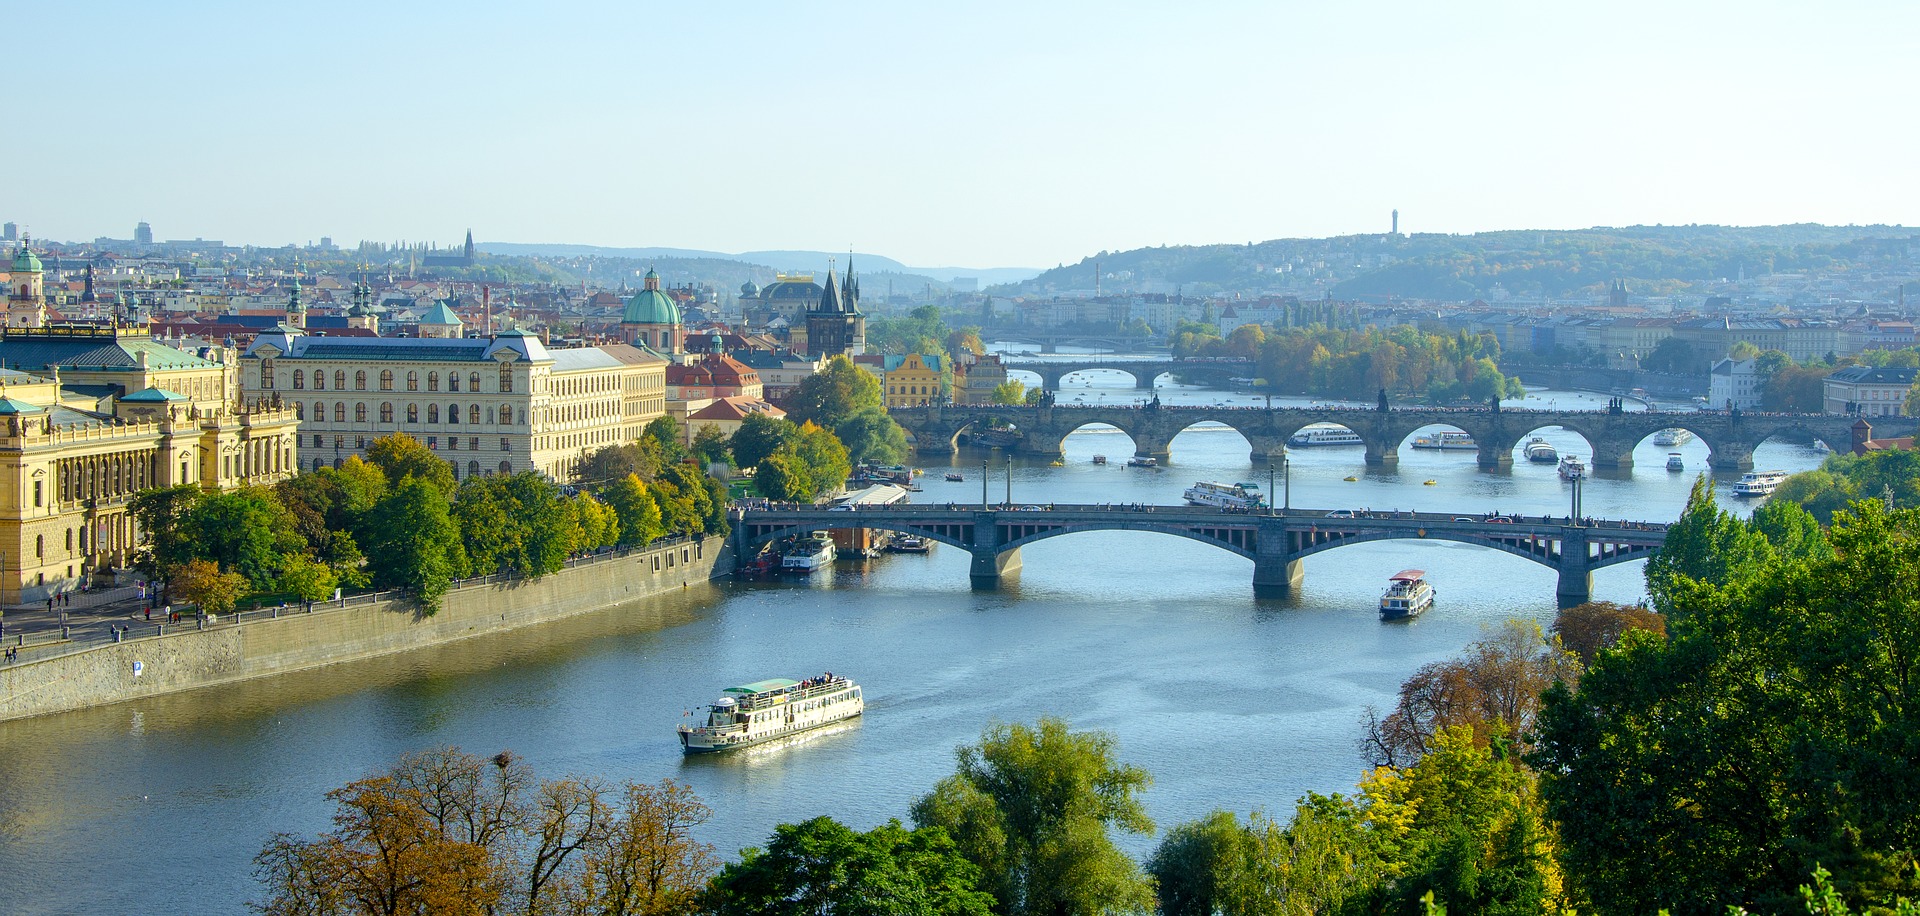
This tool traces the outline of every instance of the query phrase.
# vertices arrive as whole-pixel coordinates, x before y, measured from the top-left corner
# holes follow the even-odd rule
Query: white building
[[[1824,380],[1823,412],[1830,414],[1869,417],[1904,416],[1906,397],[1915,380],[1917,370],[1912,368],[1853,366],[1834,372]]]
[[[1732,408],[1747,410],[1759,407],[1761,399],[1761,381],[1754,359],[1738,360],[1723,358],[1711,366],[1708,405],[1711,409],[1720,410]]]

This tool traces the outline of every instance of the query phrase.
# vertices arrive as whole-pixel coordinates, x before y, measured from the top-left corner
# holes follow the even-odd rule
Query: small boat
[[[1536,436],[1529,439],[1523,449],[1523,453],[1527,460],[1531,462],[1548,464],[1557,463],[1559,457],[1556,448],[1544,439]]]
[[[921,537],[909,535],[902,535],[892,539],[888,546],[888,551],[896,553],[919,554],[928,554],[931,549],[931,542]]]
[[[1389,586],[1380,600],[1380,616],[1382,620],[1404,619],[1417,616],[1431,608],[1435,599],[1435,589],[1424,579],[1424,570],[1408,569],[1395,574],[1389,581]]]
[[[1558,467],[1558,475],[1565,480],[1577,480],[1584,479],[1587,475],[1587,467],[1578,457],[1569,455],[1562,458]]]
[[[1092,463],[1096,465],[1105,465],[1109,462],[1106,455],[1097,454],[1092,457]]]
[[[700,725],[681,724],[677,731],[685,753],[692,754],[732,750],[782,738],[859,716],[865,711],[860,687],[849,679],[828,673],[803,681],[775,678],[727,688],[708,709],[707,723]]]
[[[1733,496],[1745,498],[1758,498],[1770,496],[1788,476],[1784,471],[1747,472],[1732,487]]]
[[[783,572],[805,575],[830,566],[836,555],[835,544],[826,531],[818,531],[799,539],[783,558],[781,568]]]
[[[1064,462],[1059,460],[1055,460],[1050,463],[1049,467],[1064,467]]]
[[[1184,498],[1191,505],[1245,510],[1264,507],[1264,500],[1259,492],[1250,492],[1241,484],[1231,485],[1201,481],[1184,491]]]
[[[1653,444],[1658,447],[1670,448],[1686,444],[1693,439],[1693,435],[1685,429],[1673,428],[1659,430],[1653,437]]]
[[[1684,471],[1685,467],[1684,461],[1681,453],[1675,452],[1669,454],[1665,466],[1668,471]]]
[[[1156,458],[1149,456],[1136,456],[1129,459],[1127,463],[1127,467],[1157,468],[1158,466]]]
[[[1359,435],[1349,428],[1335,424],[1313,424],[1299,430],[1288,438],[1288,445],[1298,447],[1365,445],[1364,441]]]
[[[1437,485],[1437,480],[1433,479],[1428,479],[1422,482],[1424,486],[1433,486]]]
[[[1477,444],[1470,434],[1457,431],[1437,431],[1428,435],[1416,437],[1411,445],[1417,449],[1444,450],[1477,450]]]
[[[965,478],[962,474],[949,472],[944,475],[944,479],[949,482],[964,482]]]
[[[1348,476],[1344,478],[1344,482],[1357,482],[1359,478],[1356,476]]]

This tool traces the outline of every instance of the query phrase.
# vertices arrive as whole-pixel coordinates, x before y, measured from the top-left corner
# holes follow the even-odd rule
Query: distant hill
[[[830,258],[843,269],[848,253],[802,250],[751,251],[735,254],[711,251],[660,247],[626,248],[567,244],[485,242],[476,244],[477,249],[493,254],[559,257],[599,257],[643,260],[668,258],[725,260],[765,266],[780,272],[807,272],[824,274]],[[976,277],[982,285],[1018,282],[1038,275],[1038,269],[1017,268],[912,267],[882,255],[854,252],[853,257],[857,270],[863,274],[886,273],[923,276],[944,285],[957,277]]]
[[[1189,295],[1283,294],[1350,299],[1426,299],[1458,301],[1492,297],[1500,291],[1523,297],[1565,297],[1601,293],[1612,280],[1628,280],[1636,295],[1697,291],[1716,281],[1773,272],[1832,271],[1909,261],[1920,249],[1914,229],[1900,226],[1794,225],[1736,228],[1714,225],[1603,227],[1581,230],[1518,230],[1459,235],[1364,235],[1317,239],[1283,239],[1245,244],[1163,247],[1101,253],[992,290],[995,295],[1043,295],[1093,290],[1095,263],[1101,274],[1098,287],[1105,292],[1182,292]]]

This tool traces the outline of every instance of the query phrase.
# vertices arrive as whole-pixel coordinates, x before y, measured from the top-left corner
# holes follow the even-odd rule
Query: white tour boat
[[[1150,456],[1134,456],[1127,461],[1127,467],[1158,468],[1157,458]]]
[[[836,556],[835,546],[830,536],[824,531],[819,531],[798,540],[782,559],[782,570],[786,572],[806,574],[829,567]]]
[[[1659,430],[1653,437],[1653,444],[1658,447],[1670,448],[1686,444],[1693,439],[1693,435],[1685,429],[1673,428]]]
[[[1684,471],[1685,465],[1682,454],[1678,452],[1673,452],[1668,455],[1665,466],[1668,471]]]
[[[1192,505],[1241,509],[1263,508],[1265,502],[1257,487],[1250,488],[1244,483],[1228,484],[1201,481],[1187,489],[1184,494],[1186,501]]]
[[[1770,496],[1788,476],[1784,471],[1747,472],[1732,487],[1732,494],[1737,497],[1747,497],[1754,498]]]
[[[1380,600],[1380,615],[1383,620],[1408,618],[1417,616],[1432,607],[1435,599],[1435,589],[1424,579],[1424,570],[1408,569],[1391,576],[1389,586]]]
[[[1333,424],[1313,424],[1299,430],[1289,438],[1287,445],[1297,447],[1338,446],[1349,446],[1364,445],[1364,440],[1351,429]]]
[[[1567,480],[1577,480],[1584,479],[1587,475],[1587,468],[1584,462],[1576,456],[1569,455],[1562,458],[1558,467],[1558,473],[1561,478]]]
[[[1538,463],[1555,463],[1560,459],[1554,446],[1542,438],[1537,436],[1529,439],[1523,449],[1524,455],[1528,461]]]
[[[1457,431],[1437,431],[1428,435],[1416,437],[1411,445],[1417,449],[1450,450],[1477,450],[1477,444],[1470,434]]]
[[[849,679],[829,673],[804,681],[776,678],[728,688],[708,709],[706,724],[678,726],[678,733],[686,754],[732,750],[782,738],[862,715],[864,706],[860,687]]]

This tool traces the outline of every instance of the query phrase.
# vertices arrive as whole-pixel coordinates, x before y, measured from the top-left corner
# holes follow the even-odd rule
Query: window
[[[66,532],[66,542],[65,549],[70,552],[74,549],[74,531],[70,527]]]
[[[438,449],[438,441],[436,436],[429,436],[427,439],[427,446],[431,449]]]
[[[320,370],[316,370],[314,374],[314,390],[323,390],[326,388],[324,371]]]
[[[324,448],[325,444],[325,439],[323,435],[319,434],[314,434],[314,448]]]
[[[513,392],[514,388],[513,376],[511,367],[503,364],[500,369],[499,378],[499,390],[504,393],[509,393]]]
[[[476,451],[480,449],[479,441],[480,441],[478,437],[469,437],[469,449]]]
[[[474,425],[479,425],[481,421],[480,408],[478,404],[469,405],[468,412],[468,423]]]
[[[354,384],[355,390],[366,390],[367,384],[367,373],[363,370],[359,370],[355,372]]]
[[[415,391],[419,390],[419,377],[417,371],[409,371],[407,378],[407,390],[411,391]]]
[[[304,403],[302,402],[295,401],[293,405],[296,412],[296,420],[305,420],[305,414]]]
[[[417,424],[419,421],[419,409],[417,404],[409,404],[407,408],[407,422],[410,424]]]
[[[430,404],[428,407],[427,422],[430,424],[437,424],[439,421],[439,404]]]
[[[337,402],[334,407],[334,421],[337,423],[346,423],[346,411],[344,402]]]
[[[457,372],[450,372],[448,376],[448,389],[451,393],[460,391],[460,377]]]
[[[439,391],[439,377],[437,372],[429,372],[428,377],[428,391]]]
[[[478,393],[480,390],[480,377],[478,372],[472,372],[469,376],[469,391]]]
[[[38,507],[43,506],[43,482],[36,480],[33,484],[33,506]]]
[[[447,412],[447,422],[450,424],[458,424],[460,421],[460,409],[458,404],[449,404]]]
[[[333,448],[337,450],[344,448],[344,436],[336,435],[333,441]]]
[[[510,438],[502,437],[500,440],[500,450],[504,452],[510,452],[512,451]]]
[[[379,422],[382,424],[392,424],[394,417],[394,411],[391,402],[384,402],[380,405],[379,412]]]
[[[297,368],[293,374],[292,382],[293,388],[297,390],[304,388],[304,371]]]
[[[468,466],[468,477],[480,476],[480,467],[478,461],[469,461]]]
[[[513,408],[510,406],[504,406],[500,408],[500,425],[513,425]]]
[[[502,460],[499,465],[499,472],[504,475],[507,475],[512,473],[511,465],[509,461]]]
[[[379,384],[380,390],[387,391],[393,390],[394,376],[392,370],[382,370],[379,377]]]
[[[367,418],[367,406],[363,401],[355,404],[355,422],[360,423],[366,422]]]
[[[36,536],[35,557],[44,557],[44,535]],[[82,535],[83,541],[82,545],[84,549],[84,531]]]
[[[326,418],[326,412],[324,402],[315,401],[313,408],[313,418],[315,422],[324,422]]]
[[[337,390],[344,390],[346,387],[346,376],[344,370],[335,370],[334,375],[334,388]]]
[[[355,443],[356,449],[364,449],[366,446],[366,440],[364,436],[356,436]]]
[[[459,438],[456,436],[450,436],[448,442],[450,450],[459,450]]]

